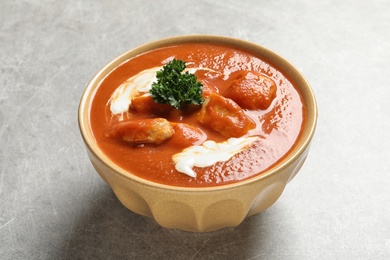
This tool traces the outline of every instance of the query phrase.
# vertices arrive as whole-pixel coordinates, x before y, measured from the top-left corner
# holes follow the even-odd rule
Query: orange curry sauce
[[[283,158],[295,144],[300,135],[305,119],[305,107],[299,93],[284,75],[270,64],[247,52],[230,47],[206,44],[184,44],[160,48],[130,59],[119,66],[103,79],[98,88],[93,99],[90,114],[91,129],[101,150],[115,163],[129,172],[142,178],[155,182],[174,186],[193,187],[207,187],[228,184],[249,178],[262,173]],[[107,136],[113,123],[118,121],[118,116],[111,113],[109,102],[111,96],[115,89],[132,76],[144,70],[164,65],[173,58],[185,61],[188,68],[195,67],[204,67],[219,72],[219,76],[211,75],[206,71],[197,71],[195,74],[205,87],[205,91],[211,91],[223,96],[229,87],[239,74],[245,72],[256,72],[267,76],[274,81],[276,88],[276,96],[267,108],[255,109],[243,109],[245,113],[256,125],[243,136],[259,136],[251,146],[235,155],[229,160],[225,162],[220,162],[208,167],[193,167],[198,176],[194,178],[176,170],[172,156],[190,145],[201,145],[197,142],[191,143],[182,140],[182,134],[175,135],[160,144],[145,144],[135,145]],[[173,110],[164,116],[171,122],[190,124],[206,134],[206,139],[222,142],[229,138],[198,122],[200,108],[189,111]],[[134,118],[150,118],[161,117],[151,114],[138,113],[130,110],[123,116],[130,120]]]

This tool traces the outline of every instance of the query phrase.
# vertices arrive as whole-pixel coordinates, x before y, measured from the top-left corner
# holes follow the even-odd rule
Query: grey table
[[[365,1],[204,1],[120,1],[41,1],[1,0],[0,6],[0,259],[390,259],[390,82],[390,2],[385,0]],[[161,228],[152,220],[130,212],[120,204],[110,189],[96,174],[87,157],[77,124],[78,102],[87,83],[99,69],[116,56],[138,45],[161,38],[187,34],[212,34],[236,37],[262,45],[282,55],[299,68],[310,82],[317,97],[320,117],[310,156],[298,176],[289,184],[278,202],[263,213],[249,218],[239,226],[209,233],[192,233]]]

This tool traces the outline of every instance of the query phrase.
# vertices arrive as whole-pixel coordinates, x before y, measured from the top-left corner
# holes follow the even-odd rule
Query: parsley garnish
[[[167,64],[160,70],[156,72],[157,82],[152,83],[150,92],[155,102],[159,103],[168,104],[178,109],[182,109],[186,105],[192,104],[201,105],[204,101],[203,96],[202,98],[203,87],[202,83],[198,81],[195,75],[188,72],[182,73],[185,70],[186,66],[184,61],[174,59]]]

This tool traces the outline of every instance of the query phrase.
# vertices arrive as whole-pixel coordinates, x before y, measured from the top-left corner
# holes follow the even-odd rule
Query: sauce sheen
[[[291,149],[299,137],[305,118],[305,107],[298,92],[287,78],[273,66],[257,57],[245,51],[225,46],[206,44],[184,44],[157,49],[132,58],[120,65],[104,78],[96,91],[91,105],[90,118],[92,132],[101,150],[115,163],[132,174],[151,181],[174,186],[193,187],[204,187],[222,185],[246,179],[260,174],[282,159]],[[267,109],[244,109],[245,114],[256,125],[240,138],[251,138],[250,144],[225,160],[208,163],[203,155],[202,159],[205,166],[196,167],[196,163],[192,170],[196,177],[191,177],[178,171],[175,167],[174,157],[193,146],[201,146],[204,141],[211,141],[217,143],[225,143],[230,139],[198,122],[198,111],[173,110],[163,116],[154,114],[136,113],[130,109],[125,112],[120,106],[114,113],[111,111],[110,100],[114,92],[122,85],[133,76],[153,68],[160,68],[173,59],[180,59],[186,62],[187,70],[195,74],[204,87],[204,93],[211,92],[224,95],[234,80],[244,71],[259,73],[270,78],[276,84],[276,96]],[[108,133],[115,123],[122,120],[133,120],[157,117],[163,117],[173,124],[176,134],[160,144],[143,144],[133,145],[117,139],[108,137]],[[186,128],[187,125],[199,130],[199,133]],[[188,138],[188,143],[182,140],[183,135]],[[144,82],[152,82],[146,78]]]

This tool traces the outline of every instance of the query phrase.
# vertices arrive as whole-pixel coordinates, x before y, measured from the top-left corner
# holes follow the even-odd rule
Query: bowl
[[[152,218],[162,227],[197,232],[208,232],[239,225],[247,218],[265,210],[275,203],[281,195],[286,186],[296,175],[302,166],[308,154],[317,121],[317,108],[315,97],[309,84],[301,73],[290,63],[280,56],[264,47],[243,40],[227,37],[207,35],[191,35],[163,39],[148,43],[128,51],[111,61],[98,72],[88,84],[81,98],[78,115],[79,126],[86,148],[87,153],[93,166],[101,177],[112,189],[119,201],[128,209],[138,214]],[[132,57],[160,47],[184,43],[209,43],[230,46],[248,51],[269,62],[280,70],[298,89],[306,106],[306,121],[300,137],[295,145],[283,159],[260,175],[231,184],[219,186],[198,188],[190,187],[179,187],[156,183],[136,176],[124,170],[109,159],[101,150],[95,140],[89,122],[89,113],[92,100],[101,80],[120,64]]]

